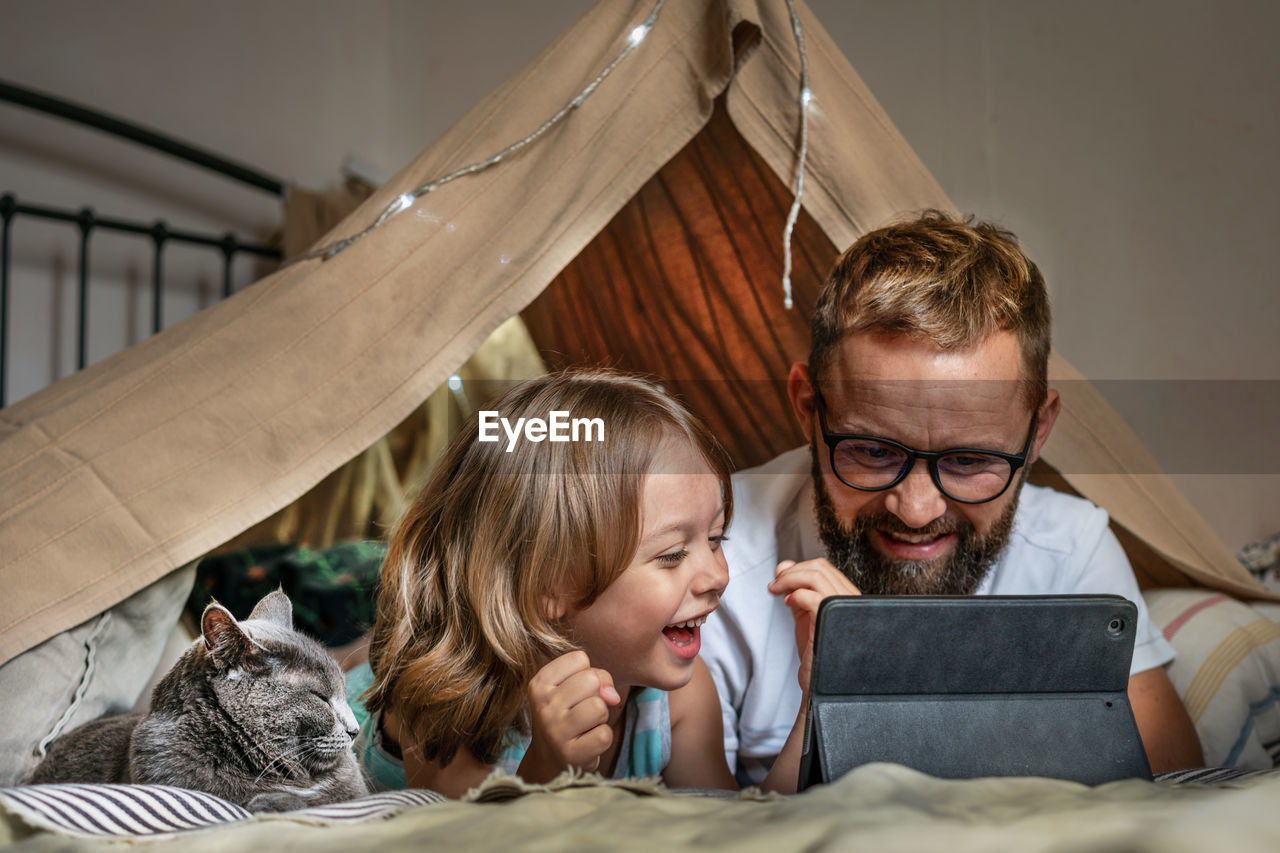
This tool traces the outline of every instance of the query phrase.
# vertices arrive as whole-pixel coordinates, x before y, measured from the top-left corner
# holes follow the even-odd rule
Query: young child
[[[362,724],[356,750],[377,787],[424,787],[456,798],[484,779],[495,765],[534,783],[548,781],[569,767],[613,777],[660,775],[670,787],[736,788],[724,758],[719,701],[699,651],[699,627],[716,607],[729,578],[721,546],[732,510],[728,463],[722,449],[701,423],[656,387],[638,378],[600,371],[559,374],[523,383],[491,404],[504,428],[490,415],[489,441],[477,414],[463,427],[397,528],[383,569],[369,664],[348,674],[348,694]],[[554,412],[579,425],[569,441],[551,441],[554,431],[528,427],[532,418],[552,421]],[[794,789],[800,739],[793,737],[795,755],[780,759],[781,789]]]

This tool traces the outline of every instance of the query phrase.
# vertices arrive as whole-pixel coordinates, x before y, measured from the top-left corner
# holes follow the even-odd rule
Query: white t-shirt
[[[780,597],[772,596],[766,588],[780,559],[803,560],[827,556],[817,531],[808,447],[801,447],[733,477],[734,513],[725,552],[731,579],[720,605],[703,627],[701,656],[711,671],[722,703],[726,755],[730,768],[736,768],[741,782],[761,782],[795,723],[802,698],[796,675],[799,665],[792,615]],[[1024,485],[1008,544],[979,587],[979,595],[1015,595],[1101,593],[1121,595],[1138,605],[1138,622],[1131,674],[1163,665],[1174,657],[1173,649],[1151,623],[1128,560],[1109,526],[1107,513],[1089,501],[1049,489]]]

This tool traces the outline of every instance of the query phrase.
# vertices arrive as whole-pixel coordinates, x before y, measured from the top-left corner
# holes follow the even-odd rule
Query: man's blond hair
[[[923,338],[943,350],[973,347],[999,329],[1016,334],[1022,354],[1027,402],[1033,410],[1045,400],[1048,388],[1048,358],[1050,350],[1050,308],[1042,273],[1021,249],[1015,235],[990,223],[958,220],[936,210],[926,211],[920,218],[868,232],[839,257],[827,279],[811,317],[810,376],[817,383],[846,335],[869,331]]]

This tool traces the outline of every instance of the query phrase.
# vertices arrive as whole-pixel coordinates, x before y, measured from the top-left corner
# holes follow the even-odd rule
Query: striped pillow
[[[1247,604],[1222,593],[1199,589],[1155,589],[1143,593],[1152,619],[1178,653],[1168,670],[1169,677],[1182,699],[1199,735],[1207,766],[1267,769],[1280,764],[1280,604]]]
[[[246,820],[253,816],[247,810],[207,793],[160,785],[70,784],[42,784],[0,789],[0,816],[20,819],[30,826],[69,835],[92,838],[148,836],[152,838]],[[443,796],[427,790],[401,790],[370,795],[355,800],[286,813],[291,817],[305,817],[309,822],[330,823],[352,823],[378,818],[389,818],[413,806],[446,801]]]

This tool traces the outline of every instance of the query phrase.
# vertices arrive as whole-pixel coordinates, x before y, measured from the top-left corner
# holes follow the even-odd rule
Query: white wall
[[[1280,529],[1280,452],[1266,449],[1280,420],[1280,300],[1271,261],[1278,228],[1280,53],[1268,43],[1280,29],[1280,3],[1203,0],[1075,0],[811,0],[809,4],[957,206],[1016,230],[1047,276],[1054,300],[1056,346],[1108,394],[1227,542],[1235,547]],[[392,173],[591,5],[589,0],[418,2],[410,0],[227,0],[214,4],[145,0],[110,3],[0,0],[0,76],[148,124],[309,187],[335,185],[343,158],[354,152]],[[163,216],[173,226],[264,233],[279,223],[279,205],[265,196],[60,122],[0,105],[0,187],[29,200],[139,217]],[[37,318],[11,330],[11,400],[65,374],[72,368],[75,242],[52,227],[23,224],[13,302],[33,306]],[[99,358],[146,334],[151,254],[123,237],[95,243],[95,305],[131,322],[92,330],[90,355]],[[169,298],[169,323],[206,303],[221,278],[216,260],[192,256],[167,262],[188,287]],[[252,263],[245,263],[238,284],[252,280]],[[1204,446],[1219,454],[1201,463]]]
[[[590,0],[433,2],[406,0],[222,0],[216,3],[164,0],[44,0],[38,3],[0,0],[0,77],[148,126],[305,187],[338,186],[342,162],[352,153],[392,174],[592,5]],[[90,204],[98,213],[221,234],[230,229],[248,237],[264,236],[280,224],[280,203],[270,196],[128,143],[17,107],[0,104],[0,191],[14,192],[21,201],[75,209]],[[47,224],[23,217],[15,222],[11,314],[23,320],[11,325],[8,400],[14,401],[75,370],[77,235],[73,226]],[[97,232],[92,241],[90,363],[146,336],[150,330],[151,249],[146,239]],[[166,326],[214,300],[222,285],[221,258],[213,249],[167,250]],[[255,280],[255,262],[248,258],[235,266],[236,288]]]
[[[1072,0],[810,0],[810,6],[958,208],[998,221],[1018,234],[1046,276],[1053,302],[1055,346],[1100,387],[1228,544],[1236,547],[1280,530],[1280,452],[1275,447],[1280,415],[1280,292],[1274,254],[1280,232],[1280,53],[1273,42],[1280,27],[1280,5],[1268,0]]]

